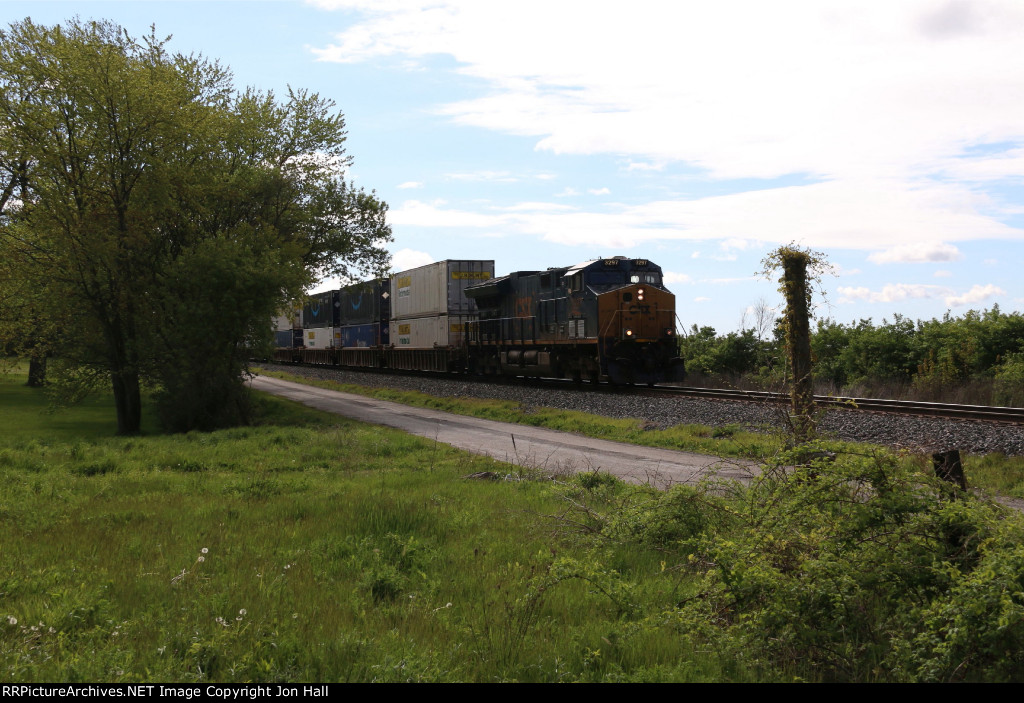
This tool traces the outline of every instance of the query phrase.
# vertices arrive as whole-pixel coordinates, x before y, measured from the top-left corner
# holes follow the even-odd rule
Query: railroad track
[[[930,402],[859,398],[832,396],[814,396],[815,404],[824,407],[835,407],[910,415],[928,416],[955,419],[980,420],[1011,424],[1024,424],[1024,408],[967,405]],[[789,402],[789,394],[761,391],[746,391],[685,387],[655,386],[654,392],[715,399],[783,403]]]
[[[579,384],[567,379],[541,379],[496,376],[482,377],[464,374],[439,374],[432,372],[368,369],[347,366],[344,370],[370,374],[386,373],[390,375],[457,378],[463,382],[514,385],[521,384],[543,386],[559,386],[606,393],[632,392],[665,395],[681,395],[714,399],[752,402],[789,403],[789,394],[764,391],[750,391],[657,385],[649,388],[641,387],[613,386],[609,384]],[[831,396],[814,396],[815,403],[821,407],[831,407],[909,415],[927,416],[954,419],[975,420],[1024,425],[1024,408],[985,406]],[[337,367],[312,365],[312,368],[332,369]]]

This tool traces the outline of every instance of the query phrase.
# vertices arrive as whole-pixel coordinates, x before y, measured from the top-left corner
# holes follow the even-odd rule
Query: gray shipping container
[[[397,349],[431,349],[441,347],[459,347],[464,343],[466,323],[476,319],[474,315],[437,315],[433,316],[392,320],[390,326],[390,343]]]
[[[390,278],[391,298],[391,316],[392,320],[441,315],[460,315],[475,314],[477,309],[475,301],[465,296],[464,288],[494,278],[494,260],[446,260],[395,274]],[[398,339],[392,335],[392,342],[398,347]]]

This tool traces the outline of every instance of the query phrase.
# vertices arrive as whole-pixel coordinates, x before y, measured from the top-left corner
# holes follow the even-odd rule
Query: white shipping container
[[[341,327],[335,328],[308,328],[303,330],[304,346],[309,349],[327,349],[341,346]]]
[[[476,302],[466,297],[465,287],[494,278],[494,260],[447,260],[395,274],[390,278],[391,312],[392,319],[399,319],[437,315],[463,315],[476,313]]]
[[[273,331],[282,331],[302,328],[302,308],[300,307],[293,310],[285,312],[272,318]]]
[[[477,318],[472,315],[440,315],[433,316],[392,320],[390,324],[390,339],[395,348],[420,349],[431,349],[439,347],[458,347],[464,343],[466,323]]]

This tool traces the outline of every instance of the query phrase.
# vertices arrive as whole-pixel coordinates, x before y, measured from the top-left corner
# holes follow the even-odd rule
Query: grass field
[[[1018,514],[942,487],[906,460],[862,446],[836,446],[838,459],[793,470],[797,456],[781,456],[754,484],[660,490],[626,485],[606,475],[544,476],[387,429],[356,423],[262,396],[257,425],[210,433],[115,437],[111,400],[101,397],[55,414],[17,372],[0,379],[0,504],[0,678],[8,682],[582,681],[874,681],[1021,680],[1024,663],[1024,522]],[[598,417],[551,418],[586,432],[613,432]],[[706,436],[719,450],[736,435]],[[476,472],[491,472],[498,480],[467,479]]]
[[[729,677],[713,659],[688,650],[669,629],[632,630],[619,605],[564,569],[564,557],[583,559],[590,549],[556,535],[556,522],[539,517],[564,511],[563,487],[550,481],[462,479],[473,471],[516,473],[517,469],[393,431],[354,423],[274,399],[262,399],[261,425],[213,433],[115,438],[110,398],[97,398],[80,407],[49,414],[43,396],[9,376],[0,381],[0,478],[0,678],[6,681],[461,681],[690,680]],[[644,602],[657,603],[680,588],[679,573],[663,573],[656,550],[612,549],[613,568],[644,577]]]

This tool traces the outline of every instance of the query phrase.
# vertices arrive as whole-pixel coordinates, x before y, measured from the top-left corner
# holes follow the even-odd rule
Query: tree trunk
[[[139,377],[137,371],[122,370],[112,372],[111,376],[117,415],[118,435],[128,435],[139,434],[141,427],[141,395]]]
[[[46,357],[42,356],[38,357],[32,356],[29,361],[29,368],[27,386],[32,387],[41,387],[45,385],[46,379]]]
[[[791,400],[791,421],[796,443],[804,443],[814,436],[813,420],[811,416],[813,407],[813,385],[812,381],[807,282],[808,255],[800,251],[788,250],[782,256],[786,305],[786,338],[792,377]]]

